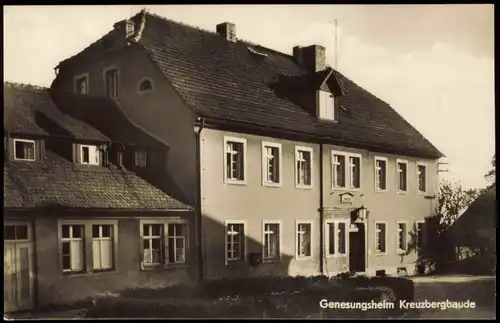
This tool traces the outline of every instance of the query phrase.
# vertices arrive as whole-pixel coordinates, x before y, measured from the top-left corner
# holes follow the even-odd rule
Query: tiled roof
[[[187,206],[172,198],[131,171],[118,169],[113,165],[106,167],[73,164],[49,151],[51,161],[39,162],[30,162],[8,161],[4,163],[4,208],[28,209],[33,208],[111,209],[116,210],[160,210],[191,209]]]
[[[150,13],[145,13],[145,25],[138,41],[148,52],[158,67],[170,81],[187,104],[200,116],[302,133],[330,139],[334,143],[350,146],[363,147],[374,150],[401,152],[416,156],[438,158],[443,155],[437,149],[389,105],[356,84],[338,71],[334,71],[334,75],[345,94],[337,98],[340,105],[338,123],[324,122],[286,98],[280,97],[272,90],[272,85],[280,75],[299,75],[307,72],[294,61],[292,56],[242,41],[230,42],[215,33],[198,29],[166,19]],[[143,14],[141,13],[131,18],[139,27]],[[249,46],[268,56],[257,55],[248,49]]]
[[[4,85],[4,130],[14,134],[39,135],[59,135],[84,140],[109,141],[108,137],[95,128],[60,111],[55,105],[51,99],[48,89],[29,85],[5,82]]]
[[[105,167],[74,164],[73,162],[51,151],[46,147],[44,161],[4,161],[4,208],[24,209],[37,208],[57,208],[132,210],[160,210],[191,209],[130,170],[118,168],[111,164]],[[14,134],[38,135],[47,138],[60,135],[80,140],[84,139],[100,141],[109,141],[122,134],[117,129],[128,132],[120,139],[131,140],[137,135],[138,141],[146,142],[148,134],[140,134],[140,130],[119,117],[119,110],[114,113],[121,126],[111,126],[105,135],[78,115],[71,116],[59,110],[73,112],[73,110],[55,105],[46,89],[24,85],[4,83],[4,129]],[[75,109],[82,109],[80,102],[97,104],[95,100],[63,100],[58,95],[58,104],[75,104]],[[106,116],[113,113],[112,108],[99,111],[103,120],[110,121]],[[98,107],[93,106],[86,115],[97,115],[91,111]]]

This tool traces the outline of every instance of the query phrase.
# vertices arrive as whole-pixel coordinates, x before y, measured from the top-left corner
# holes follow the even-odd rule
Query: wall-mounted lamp
[[[368,214],[367,210],[362,204],[362,206],[352,211],[351,216],[352,214],[353,221],[351,222],[359,221],[363,221],[367,218],[367,214]]]

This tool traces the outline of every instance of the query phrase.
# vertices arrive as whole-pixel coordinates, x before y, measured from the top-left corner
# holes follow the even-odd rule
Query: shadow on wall
[[[45,148],[51,151],[67,160],[72,162],[72,141],[74,140],[74,136],[68,131],[60,126],[55,122],[43,113],[39,111],[35,111],[35,120],[38,126],[39,126],[52,136],[55,136],[45,141]]]
[[[226,259],[228,236],[225,224],[214,220],[208,215],[204,215],[203,220],[203,245],[204,243],[203,265],[204,277],[207,279],[216,279],[226,277],[258,276],[262,275],[285,276],[289,275],[289,267],[293,256],[286,254],[282,254],[272,260],[263,259],[263,243],[251,237],[247,234],[244,238],[244,259],[230,261]],[[283,249],[279,244],[279,234],[277,239],[270,243],[270,250]],[[246,225],[254,225],[259,226],[260,232],[260,236],[262,236],[262,225],[260,221],[256,219],[253,221],[247,221]],[[239,248],[238,243],[234,245],[235,249]],[[282,241],[284,245],[288,241]],[[246,232],[250,229],[245,228]]]

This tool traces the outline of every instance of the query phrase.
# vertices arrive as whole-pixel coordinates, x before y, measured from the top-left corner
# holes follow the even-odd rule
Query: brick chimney
[[[315,72],[324,70],[326,68],[325,47],[318,45],[310,45],[312,46],[305,47],[295,46],[293,49],[293,56],[297,63],[304,68],[310,72]]]
[[[216,26],[216,33],[223,37],[227,40],[229,41],[236,42],[236,39],[235,26],[233,23],[226,22],[222,23],[221,23]]]

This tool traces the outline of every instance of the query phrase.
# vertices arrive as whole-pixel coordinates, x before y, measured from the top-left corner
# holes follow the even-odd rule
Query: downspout
[[[204,280],[204,245],[203,241],[202,218],[202,189],[201,166],[201,149],[202,145],[201,140],[201,133],[204,128],[205,124],[205,119],[201,116],[198,120],[199,128],[196,134],[196,157],[197,179],[197,194],[198,196],[196,216],[198,245],[197,251],[198,251],[198,277],[200,282]]]
[[[319,162],[319,174],[320,178],[319,182],[320,198],[319,217],[320,223],[319,228],[320,226],[320,235],[319,233],[320,241],[320,267],[319,269],[322,276],[324,273],[324,205],[323,188],[324,184],[323,173],[323,144],[319,142],[319,155],[320,153]]]

